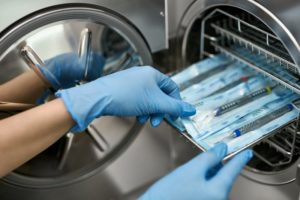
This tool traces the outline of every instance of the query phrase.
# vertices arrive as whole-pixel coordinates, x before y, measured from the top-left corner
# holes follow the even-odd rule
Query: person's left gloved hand
[[[139,200],[227,200],[230,191],[234,182],[247,162],[251,159],[253,154],[251,150],[247,150],[237,155],[225,165],[223,166],[221,162],[227,153],[227,145],[223,143],[218,145],[209,151],[201,154],[160,180],[148,189],[148,190],[144,195],[139,198]]]
[[[83,80],[87,81],[91,81],[96,79],[100,77],[102,72],[103,67],[105,64],[105,58],[100,54],[93,52],[89,54],[87,64],[88,68],[86,74],[86,67],[83,59],[79,58],[78,54],[72,53],[68,53],[59,55],[55,57],[45,61],[45,66],[39,66],[40,70],[44,76],[55,90],[69,88],[75,86],[79,82]]]

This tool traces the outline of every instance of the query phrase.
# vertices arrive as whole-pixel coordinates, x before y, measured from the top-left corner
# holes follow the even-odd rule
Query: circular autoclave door
[[[28,17],[8,31],[0,40],[0,81],[2,85],[12,83],[21,77],[33,73],[44,81],[36,69],[36,65],[41,65],[47,60],[66,53],[79,54],[80,59],[86,59],[84,63],[89,64],[89,52],[101,54],[107,59],[102,71],[103,75],[134,66],[152,64],[151,55],[145,42],[133,27],[125,20],[108,12],[87,8],[76,7],[50,10]],[[95,120],[83,133],[77,134],[69,133],[49,148],[7,176],[2,180],[10,184],[32,188],[48,188],[71,184],[93,175],[102,169],[129,145],[139,131],[141,127],[134,119],[126,118],[105,117]],[[29,90],[26,96],[21,98],[1,99],[7,103],[18,103],[22,108],[17,106],[9,110],[1,109],[1,119],[41,104],[37,101],[42,97],[32,98]],[[43,98],[49,101],[54,97],[49,91]]]

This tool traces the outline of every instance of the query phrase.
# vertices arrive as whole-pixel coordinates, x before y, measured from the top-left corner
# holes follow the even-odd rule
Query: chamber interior
[[[185,67],[205,58],[213,56],[220,53],[226,54],[229,58],[245,64],[275,81],[283,85],[289,90],[291,90],[299,94],[299,68],[294,62],[281,40],[259,19],[246,11],[237,8],[224,6],[210,9],[194,21],[187,34],[183,52],[184,62]],[[254,159],[248,164],[249,168],[257,172],[279,172],[286,169],[292,165],[298,160],[300,143],[298,136],[298,122],[294,120],[290,125],[279,130],[253,147],[255,154]]]

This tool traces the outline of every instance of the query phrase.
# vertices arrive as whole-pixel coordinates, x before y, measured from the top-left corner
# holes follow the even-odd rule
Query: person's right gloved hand
[[[87,66],[84,60],[79,57],[77,53],[67,53],[56,56],[50,59],[45,61],[45,66],[38,66],[40,70],[46,79],[54,89],[54,90],[63,89],[69,88],[75,86],[79,82],[83,80],[88,81],[93,81],[101,76],[102,70],[105,64],[105,59],[100,53],[91,52],[88,57]]]
[[[62,90],[56,93],[56,96],[62,98],[65,105],[77,125],[70,130],[73,131],[83,131],[95,118],[106,115],[115,116],[137,116],[140,122],[146,122],[149,116],[153,126],[157,126],[161,121],[164,114],[168,114],[174,118],[179,117],[187,117],[195,114],[195,108],[191,105],[181,100],[178,87],[170,78],[151,67],[134,67],[129,69],[108,75],[86,84],[66,90]]]
[[[227,145],[223,143],[219,144],[209,151],[201,154],[172,172],[157,182],[146,191],[147,192],[138,199],[141,200],[227,200],[230,191],[236,179],[247,162],[251,159],[253,155],[251,150],[247,150],[239,154],[223,166],[221,162],[227,154]]]

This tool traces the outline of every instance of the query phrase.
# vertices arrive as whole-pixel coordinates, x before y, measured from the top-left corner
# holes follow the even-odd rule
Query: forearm
[[[10,102],[25,103],[35,103],[38,97],[40,97],[43,92],[47,89],[45,85],[42,81],[41,78],[38,77],[35,72],[31,71],[23,74],[1,85],[0,86],[0,101]]]
[[[0,121],[0,157],[1,161],[0,168],[0,177],[5,175],[42,151],[51,145],[67,132],[75,123],[67,111],[62,100],[57,99],[53,101],[16,115]]]

